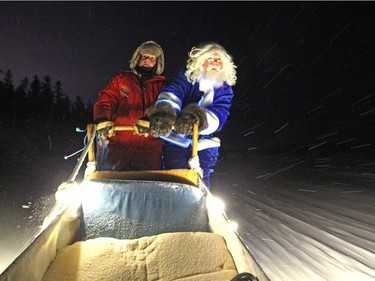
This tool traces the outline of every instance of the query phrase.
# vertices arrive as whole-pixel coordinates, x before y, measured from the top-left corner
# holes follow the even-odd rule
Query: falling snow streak
[[[285,128],[290,124],[288,123],[287,123],[280,128],[274,132],[276,134]]]
[[[249,135],[254,133],[254,131],[250,131],[248,132],[243,134],[243,137],[249,136]]]
[[[287,64],[289,65],[285,65],[272,79],[266,84],[262,87],[264,89],[270,85],[284,70],[291,66],[291,64]]]
[[[361,99],[350,105],[350,107],[354,108],[351,110],[352,113],[357,111],[362,110],[362,108],[370,104],[371,100],[368,99],[374,95],[372,94]],[[370,113],[375,109],[371,108],[366,111],[361,113],[360,112],[360,116],[366,115]]]
[[[336,145],[340,145],[355,141],[357,139],[351,139],[337,143],[336,144]]]
[[[316,190],[302,189],[296,189],[299,191],[305,192],[316,193],[317,191]]]
[[[250,194],[255,195],[257,194],[253,192],[249,190],[248,189],[248,193],[252,193]]]
[[[318,5],[316,5],[311,12],[306,15],[305,14],[302,18],[303,24],[297,24],[297,31],[302,33],[304,28],[305,29],[310,25],[308,24],[314,14],[318,7]],[[312,5],[314,5],[313,3]],[[308,12],[308,9],[307,10]]]
[[[321,146],[327,143],[327,141],[325,141],[323,142],[309,148],[308,147],[308,151],[313,149],[317,149],[316,148]]]
[[[261,122],[260,124],[256,125],[256,126],[251,128],[251,130],[254,130],[259,127],[265,124],[265,122]]]
[[[254,86],[250,83],[250,84],[242,93],[241,91],[240,98],[241,98],[245,95],[246,95],[249,90]]]
[[[249,147],[251,148],[247,148],[248,153],[250,151],[252,151],[258,149],[255,147]]]
[[[366,144],[355,146],[349,148],[351,149],[356,149],[365,147],[372,146],[372,144],[370,143]]]
[[[347,69],[353,66],[352,65],[352,64],[356,63],[359,59],[365,56],[365,54],[363,53],[359,55],[351,61],[344,66],[345,69]]]
[[[333,44],[331,43],[338,38],[351,24],[351,22],[348,22],[335,36],[334,35],[332,39],[330,39],[329,44]]]
[[[324,162],[322,163],[326,162],[330,162],[334,159],[332,158],[317,158],[316,161],[319,162]]]
[[[350,71],[346,74],[349,76],[354,76],[355,73],[359,71],[363,68],[365,68],[365,70],[369,70],[368,69],[364,67],[369,65],[365,65],[363,62],[362,64],[358,63],[357,62],[357,67],[351,67],[346,71]],[[361,75],[363,74],[358,74]],[[367,61],[366,62],[367,64]]]
[[[277,45],[277,43],[275,43],[266,53],[256,64],[257,67],[271,52]]]
[[[348,191],[343,191],[341,192],[345,194],[352,193],[361,193],[364,191],[362,190],[352,190]]]
[[[265,178],[271,175],[271,173],[267,173],[263,175],[261,175],[256,177],[256,179],[260,179]]]
[[[249,106],[250,108],[250,104],[249,103],[245,104],[242,108],[241,106],[241,112],[245,111],[245,108],[246,110]]]
[[[368,115],[369,114],[375,111],[375,107],[374,109],[371,109],[365,112],[360,114],[360,116]]]
[[[326,98],[328,98],[335,95],[336,94],[342,91],[342,88],[340,88],[330,94],[329,95],[328,94]]]
[[[363,103],[356,106],[357,107],[351,108],[353,109],[349,112],[354,113],[360,111],[362,111],[363,114],[363,110],[366,110],[366,108],[364,109],[362,108],[369,106],[367,105],[371,105],[370,101],[367,101]]]
[[[256,178],[260,178],[262,177],[266,179],[268,179],[277,175],[281,173],[289,170],[300,164],[306,162],[304,160],[300,161],[291,165],[290,165],[272,173],[262,176]]]
[[[258,25],[254,32],[250,35],[247,41],[248,43],[251,42],[251,41],[255,35],[259,30],[261,26],[262,25]]]
[[[318,140],[330,137],[338,134],[338,132],[330,132],[332,133],[328,133],[317,137],[314,139]]]
[[[293,49],[292,52],[294,53],[298,48],[306,39],[308,37],[303,37],[297,44]]]
[[[359,164],[362,166],[375,166],[375,162],[370,162],[372,163]]]
[[[325,52],[324,50],[321,55],[316,58],[318,59],[315,59],[312,63],[311,61],[310,66],[312,66],[316,64],[317,64],[318,61],[322,59],[323,56],[327,54],[326,50]]]
[[[374,96],[374,94],[370,94],[372,95],[369,95],[351,104],[350,107],[352,107],[358,104],[359,103],[360,103],[366,100],[367,99],[368,99],[373,96]]]
[[[266,26],[265,29],[266,32],[271,25],[277,16],[280,11],[280,7],[281,8],[280,6],[278,9],[274,14],[272,18]]]
[[[289,23],[289,25],[292,25],[298,18],[301,14],[302,12],[305,8],[307,4],[307,2],[305,2],[301,7],[299,11],[297,12],[293,18]]]
[[[242,60],[237,63],[237,67],[240,67],[242,63],[243,62],[247,60],[249,56],[247,55],[246,55],[241,59]]]
[[[309,111],[307,114],[311,114],[311,113],[316,111],[324,107],[322,106],[324,105],[322,105],[318,107]]]
[[[287,80],[288,80],[292,77],[297,73],[302,70],[302,69],[306,67],[306,64],[304,64],[302,65],[294,71],[289,75],[284,78]]]

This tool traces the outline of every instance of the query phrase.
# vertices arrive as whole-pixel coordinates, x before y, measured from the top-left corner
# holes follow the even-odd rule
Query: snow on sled
[[[69,180],[61,185],[56,192],[56,203],[44,222],[42,229],[32,242],[20,255],[0,276],[0,281],[36,281],[127,280],[131,281],[142,280],[184,280],[188,281],[237,280],[269,280],[235,231],[218,202],[204,184],[198,172],[194,170],[141,171],[124,172],[91,171],[80,184],[74,181],[87,154],[89,162],[95,159],[93,144],[96,137],[94,125],[88,127],[89,140]]]

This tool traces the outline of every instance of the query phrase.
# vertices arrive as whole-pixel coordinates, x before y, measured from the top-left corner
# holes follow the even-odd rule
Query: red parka
[[[154,105],[160,91],[166,80],[164,76],[156,76],[145,81],[142,86],[140,79],[134,71],[126,71],[113,77],[104,89],[100,92],[97,100],[94,105],[94,120],[105,118],[114,122],[115,126],[128,125],[132,126],[137,119],[145,116],[145,110],[150,106]],[[108,145],[108,154],[105,160],[112,165],[111,170],[122,170],[125,166],[129,164],[136,167],[141,170],[147,170],[160,169],[161,153],[163,141],[150,135],[146,137],[133,134],[133,131],[117,131],[115,136],[110,137]]]

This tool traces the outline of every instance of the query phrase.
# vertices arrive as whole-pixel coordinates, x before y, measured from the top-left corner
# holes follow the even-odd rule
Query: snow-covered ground
[[[270,157],[266,160],[255,157],[246,161],[239,157],[231,158],[229,157],[218,164],[217,172],[213,179],[212,193],[226,202],[228,218],[237,221],[239,226],[238,231],[247,246],[265,272],[272,281],[302,281],[306,280],[317,281],[366,281],[375,280],[375,172],[374,163],[368,163],[366,170],[360,167],[336,167],[331,164],[322,166],[320,162],[332,162],[332,158],[317,159],[318,165],[311,167],[306,166],[303,160],[277,157]]]

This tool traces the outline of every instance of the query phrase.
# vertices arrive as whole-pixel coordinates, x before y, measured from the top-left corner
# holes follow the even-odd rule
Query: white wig
[[[201,74],[203,71],[203,65],[206,58],[211,55],[212,52],[217,52],[220,56],[223,63],[223,69],[224,81],[231,85],[231,86],[235,85],[237,77],[236,76],[236,66],[235,66],[231,56],[228,53],[222,46],[214,42],[210,42],[197,47],[193,47],[189,53],[189,58],[187,62],[187,69],[184,75],[187,77],[188,81],[194,84],[201,78]]]

